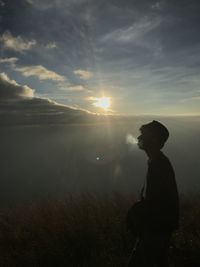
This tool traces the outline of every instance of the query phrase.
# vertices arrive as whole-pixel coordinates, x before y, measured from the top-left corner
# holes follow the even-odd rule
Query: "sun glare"
[[[96,98],[96,102],[92,104],[95,105],[93,106],[99,107],[106,110],[107,109],[109,108],[111,104],[110,103],[110,98],[108,97],[104,97],[100,98]]]

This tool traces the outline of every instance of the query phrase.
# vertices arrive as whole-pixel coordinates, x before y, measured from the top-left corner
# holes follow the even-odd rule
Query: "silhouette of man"
[[[178,228],[179,212],[179,200],[175,178],[174,170],[169,160],[161,151],[165,143],[169,136],[169,133],[166,127],[157,121],[153,121],[143,126],[140,129],[141,134],[138,138],[138,147],[146,152],[148,159],[148,168],[146,180],[141,192],[140,210],[138,228],[138,239],[130,259],[128,266],[141,267],[145,266],[152,267],[168,267],[168,258],[169,242],[173,231]]]

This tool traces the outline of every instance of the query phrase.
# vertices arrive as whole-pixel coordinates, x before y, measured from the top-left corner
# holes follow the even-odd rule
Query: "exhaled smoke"
[[[139,142],[137,142],[137,138],[136,138],[131,134],[127,134],[126,137],[126,143],[130,145],[135,145]]]

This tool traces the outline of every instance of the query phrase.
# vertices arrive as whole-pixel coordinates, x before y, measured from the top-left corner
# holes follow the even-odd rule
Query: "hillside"
[[[0,265],[5,267],[24,266],[88,266],[104,267],[113,266],[125,266],[131,251],[133,242],[131,235],[127,232],[125,222],[126,211],[135,200],[133,195],[125,195],[114,193],[110,195],[101,196],[89,194],[75,195],[69,195],[62,199],[58,200],[49,199],[49,200],[37,202],[28,205],[5,210],[1,210],[0,221],[0,245],[1,249],[0,256]],[[200,248],[200,200],[199,196],[181,196],[181,216],[180,229],[175,233],[171,242],[170,251],[170,266],[193,267],[199,266],[200,262],[199,252]]]

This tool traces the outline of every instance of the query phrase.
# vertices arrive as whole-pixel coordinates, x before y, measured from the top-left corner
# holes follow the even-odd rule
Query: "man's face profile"
[[[137,140],[138,138],[138,145],[139,149],[145,150],[147,148],[151,145],[153,141],[151,135],[147,133],[143,133],[141,130],[141,134],[138,136]]]
[[[142,134],[138,136],[137,139],[138,139],[138,143],[137,144],[140,149],[143,149],[143,139]]]

